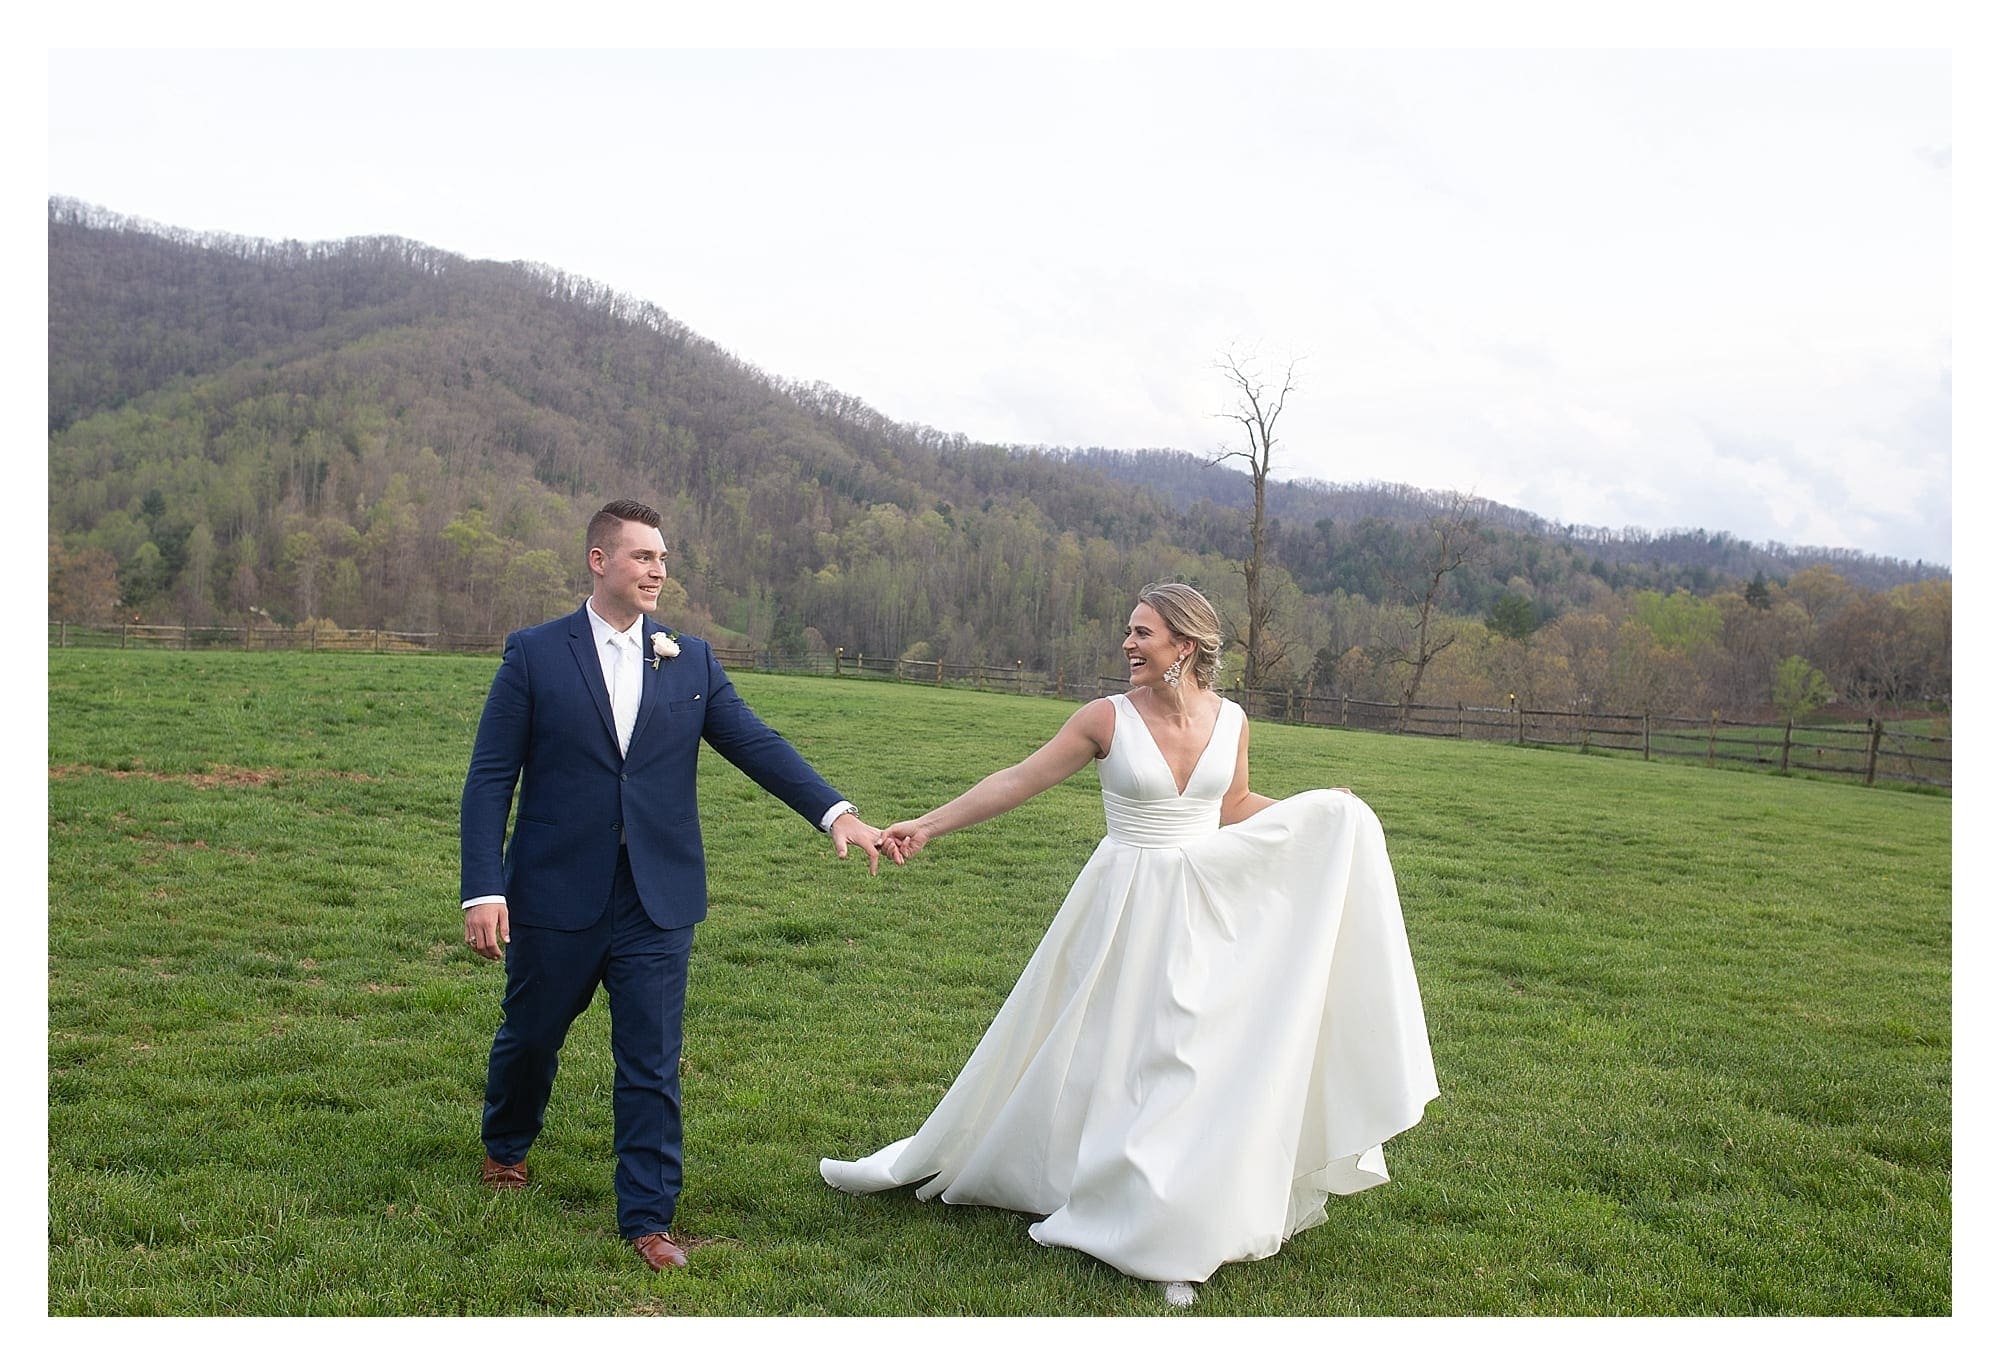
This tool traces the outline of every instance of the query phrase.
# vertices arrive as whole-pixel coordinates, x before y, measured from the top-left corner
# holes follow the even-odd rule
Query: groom
[[[490,1054],[482,1127],[485,1185],[511,1189],[528,1183],[525,1155],[540,1130],[566,1032],[602,982],[609,1002],[615,1076],[614,1123],[618,1227],[654,1271],[687,1262],[668,1234],[682,1182],[679,1070],[687,966],[696,923],[706,915],[705,873],[695,794],[698,746],[702,740],[831,837],[839,858],[859,844],[876,872],[882,836],[743,702],[704,641],[667,632],[648,619],[666,576],[659,513],[639,502],[608,503],[590,521],[586,540],[592,595],[578,612],[510,635],[479,724],[461,806],[461,892],[467,945],[485,957],[507,961],[503,1017]],[[502,842],[519,783],[512,841]]]

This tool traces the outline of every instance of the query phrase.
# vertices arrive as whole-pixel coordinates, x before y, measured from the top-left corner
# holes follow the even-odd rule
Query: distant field
[[[78,1314],[1098,1315],[1164,1313],[1156,1292],[1078,1254],[1036,1247],[1018,1214],[840,1195],[820,1183],[817,1157],[861,1153],[913,1130],[963,1062],[1103,828],[1091,774],[872,881],[790,813],[707,753],[702,796],[714,908],[697,939],[688,1024],[688,1186],[676,1231],[696,1247],[690,1272],[653,1277],[614,1231],[607,1021],[593,1008],[573,1033],[529,1192],[501,1198],[476,1187],[477,1116],[501,973],[462,949],[456,900],[456,795],[493,659],[132,653],[67,648],[49,660],[49,1313]],[[1258,724],[1252,786],[1272,795],[1345,784],[1375,806],[1389,834],[1443,1091],[1421,1126],[1388,1146],[1392,1183],[1346,1200],[1271,1260],[1221,1269],[1195,1314],[1942,1314],[1951,1312],[1951,802],[1897,792],[1500,746]],[[744,674],[743,693],[877,821],[918,812],[1047,738],[1072,704],[888,683]]]

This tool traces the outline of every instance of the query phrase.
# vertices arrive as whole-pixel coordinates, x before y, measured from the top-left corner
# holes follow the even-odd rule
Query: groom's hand
[[[481,955],[494,960],[503,958],[509,935],[508,911],[504,901],[475,904],[465,911],[466,945]]]
[[[846,859],[850,844],[862,847],[867,852],[870,876],[877,875],[882,845],[882,831],[859,820],[850,810],[836,818],[829,830],[839,859]],[[900,852],[892,847],[890,852],[899,866],[903,860]]]

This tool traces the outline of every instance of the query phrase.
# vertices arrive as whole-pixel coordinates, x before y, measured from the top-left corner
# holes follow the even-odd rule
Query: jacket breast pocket
[[[666,711],[671,714],[678,714],[700,710],[706,706],[705,698],[696,698],[666,703]]]

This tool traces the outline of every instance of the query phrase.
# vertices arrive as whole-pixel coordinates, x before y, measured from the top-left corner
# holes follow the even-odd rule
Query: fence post
[[[1650,709],[1642,713],[1642,741],[1643,745],[1642,758],[1645,762],[1650,760]]]
[[[1717,724],[1719,717],[1719,711],[1712,709],[1710,726],[1707,759],[1707,766],[1713,767],[1715,762],[1715,749]]]
[[[1464,702],[1458,701],[1457,708],[1456,737],[1460,739],[1465,739],[1464,716]]]
[[[129,647],[129,623],[121,620],[121,649]]]
[[[1867,765],[1865,785],[1872,786],[1876,776],[1878,751],[1883,727],[1879,718],[1871,716],[1869,720],[1870,734],[1867,755]]]
[[[940,656],[936,666],[936,681],[941,684],[943,680],[943,662]]]
[[[1517,706],[1515,712],[1516,744],[1525,745],[1525,709]]]
[[[1016,686],[1017,694],[1021,693],[1025,691],[1025,687],[1022,669],[1022,661],[1017,659],[1014,664],[1016,676]]]
[[[1781,772],[1788,772],[1789,762],[1789,754],[1792,743],[1793,720],[1788,716],[1783,738],[1781,752]]]
[[[836,647],[833,663],[834,663],[834,676],[839,677],[841,673],[842,656],[844,652],[844,647]]]
[[[1347,694],[1340,694],[1337,700],[1337,713],[1338,723],[1341,728],[1346,728],[1348,723],[1347,716]]]
[[[1576,709],[1579,753],[1587,752],[1588,742],[1588,732],[1585,712],[1580,701]]]

